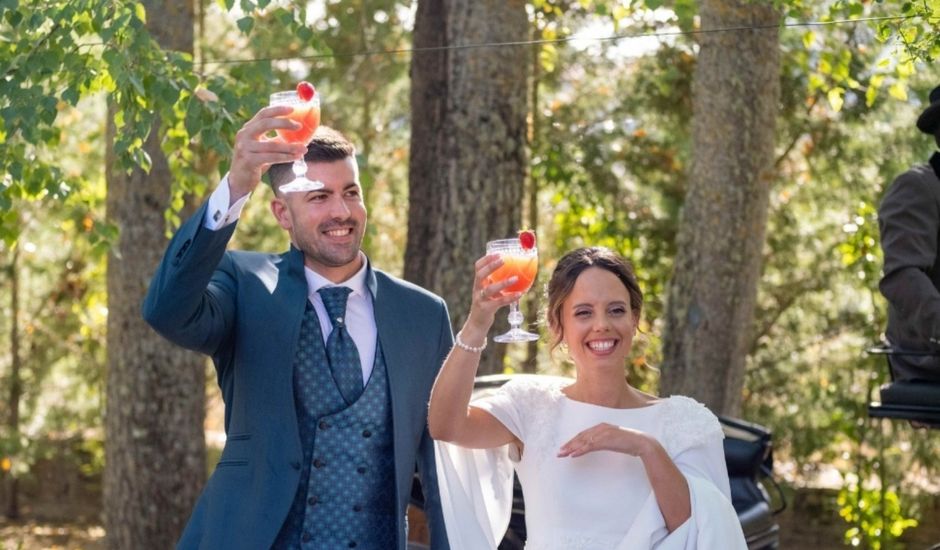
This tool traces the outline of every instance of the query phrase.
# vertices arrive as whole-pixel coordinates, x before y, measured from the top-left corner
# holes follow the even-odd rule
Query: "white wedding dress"
[[[525,444],[521,456],[514,445],[488,450],[473,450],[437,442],[437,470],[445,522],[452,550],[494,550],[507,529],[511,508],[513,466],[523,487],[527,537],[526,550],[538,550],[747,549],[741,528],[730,502],[730,492],[722,445],[723,432],[716,417],[702,405],[690,398],[675,396],[642,408],[614,409],[571,400],[560,391],[572,380],[545,376],[520,376],[470,405],[491,413]],[[580,432],[601,422],[642,430],[659,440],[688,481],[692,506],[692,517],[669,534],[640,458],[602,450],[575,458],[556,458],[559,447]]]

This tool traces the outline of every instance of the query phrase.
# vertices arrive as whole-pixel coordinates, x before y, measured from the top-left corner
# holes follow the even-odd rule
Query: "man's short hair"
[[[355,146],[341,132],[326,126],[319,126],[312,140],[308,145],[304,158],[306,163],[327,162],[332,162],[352,157],[356,154]],[[271,165],[268,172],[268,181],[274,190],[293,179],[294,175],[291,169],[291,162]]]

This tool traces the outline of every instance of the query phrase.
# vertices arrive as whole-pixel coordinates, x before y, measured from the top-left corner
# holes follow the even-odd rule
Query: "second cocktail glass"
[[[297,91],[284,91],[271,94],[269,104],[271,106],[290,106],[294,110],[286,117],[302,125],[299,130],[289,130],[281,129],[277,130],[278,135],[286,142],[308,144],[312,139],[320,122],[320,102],[318,93],[306,101],[300,97]],[[302,159],[293,161],[292,168],[295,178],[291,181],[278,187],[280,192],[302,192],[322,189],[324,185],[320,182],[311,180],[306,177],[307,167],[306,162]]]
[[[531,287],[535,279],[538,268],[538,253],[536,247],[524,248],[521,243],[519,238],[493,240],[486,244],[487,254],[499,254],[504,262],[502,266],[489,276],[489,283],[499,282],[513,276],[518,277],[517,282],[504,289],[504,292],[527,292]],[[508,318],[510,325],[510,330],[493,338],[500,343],[533,341],[539,338],[537,334],[529,332],[521,328],[524,319],[518,300],[511,303]]]

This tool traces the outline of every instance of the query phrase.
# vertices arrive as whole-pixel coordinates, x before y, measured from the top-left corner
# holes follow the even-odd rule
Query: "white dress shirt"
[[[372,297],[366,282],[368,261],[360,251],[363,258],[362,267],[351,277],[340,285],[336,285],[307,266],[304,267],[308,290],[308,299],[313,305],[318,316],[325,344],[333,328],[322,299],[317,290],[327,286],[346,286],[352,290],[348,298],[346,312],[346,326],[359,352],[364,385],[368,382],[373,369],[376,350],[377,334]],[[237,221],[250,195],[244,196],[229,207],[230,191],[227,174],[209,198],[204,224],[204,228],[215,231]]]

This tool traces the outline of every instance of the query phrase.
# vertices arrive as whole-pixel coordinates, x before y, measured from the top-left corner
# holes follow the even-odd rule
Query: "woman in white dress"
[[[527,550],[746,549],[739,522],[732,507],[722,444],[723,433],[717,418],[702,405],[687,397],[657,398],[628,385],[624,370],[641,313],[642,295],[630,265],[606,248],[581,248],[568,253],[558,263],[549,283],[547,316],[553,347],[565,347],[576,368],[576,380],[537,376],[515,378],[493,394],[469,403],[480,355],[497,310],[519,298],[519,293],[502,292],[514,279],[490,285],[487,278],[503,263],[497,254],[477,260],[470,313],[434,385],[429,408],[429,430],[438,443],[438,475],[446,526],[452,550],[481,550],[497,547],[509,522],[513,467],[518,474],[526,502]]]

